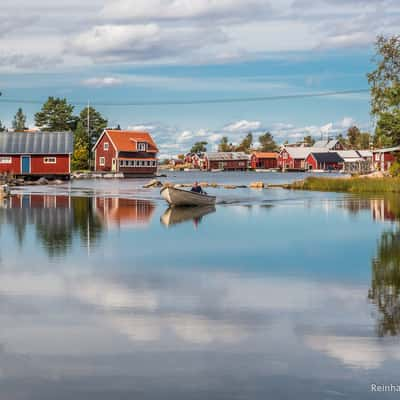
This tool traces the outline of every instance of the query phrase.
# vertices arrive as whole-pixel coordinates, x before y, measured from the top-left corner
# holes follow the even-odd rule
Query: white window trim
[[[55,157],[44,157],[43,160],[44,164],[56,164],[57,162],[57,158]]]
[[[0,157],[0,164],[12,164],[12,157]]]
[[[109,143],[108,142],[104,142],[103,149],[104,151],[108,151],[109,149]]]
[[[99,157],[99,166],[105,166],[105,157]]]
[[[147,143],[143,142],[139,142],[138,144],[137,142],[137,147],[138,151],[147,151]]]

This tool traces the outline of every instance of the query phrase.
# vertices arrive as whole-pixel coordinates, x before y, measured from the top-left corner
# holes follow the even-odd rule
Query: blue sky
[[[256,0],[97,0],[70,0],[67,5],[58,5],[49,0],[2,0],[0,15],[5,22],[0,29],[0,89],[4,93],[0,105],[0,119],[8,126],[19,105],[27,112],[29,125],[34,125],[33,114],[40,108],[40,104],[27,104],[22,101],[44,101],[49,95],[65,97],[72,102],[84,103],[89,99],[92,104],[161,101],[176,101],[282,95],[368,88],[366,73],[372,69],[373,43],[377,34],[395,34],[400,20],[400,6],[393,0],[286,0],[276,1]],[[354,123],[367,130],[372,129],[368,93],[321,98],[283,100],[246,103],[174,106],[98,106],[112,125],[120,124],[124,128],[147,129],[154,134],[163,154],[173,155],[185,150],[198,140],[207,140],[211,150],[224,134],[236,143],[249,129],[257,135],[266,130],[271,130],[278,142],[294,141],[307,134],[319,137],[323,134],[337,135]],[[15,103],[5,103],[14,99],[19,101]]]

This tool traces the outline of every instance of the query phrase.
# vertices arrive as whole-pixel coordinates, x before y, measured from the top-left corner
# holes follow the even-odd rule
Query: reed
[[[385,177],[383,178],[362,178],[358,177],[346,178],[335,178],[313,177],[309,177],[304,180],[295,182],[289,185],[288,188],[302,190],[340,192],[363,193],[400,193],[400,178]]]

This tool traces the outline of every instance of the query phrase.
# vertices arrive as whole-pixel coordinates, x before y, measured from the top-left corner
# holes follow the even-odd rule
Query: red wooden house
[[[4,132],[0,133],[0,173],[7,173],[19,176],[54,177],[63,177],[68,178],[70,175],[70,161],[73,150],[73,136],[71,132],[29,132]]]
[[[311,153],[312,149],[311,147],[284,147],[280,152],[278,158],[278,167],[284,170],[306,170],[306,163],[305,161],[309,154]]]
[[[157,157],[158,149],[150,134],[146,132],[141,132],[117,130],[106,129],[99,138],[93,148],[95,162],[94,169],[98,172],[120,172],[127,176],[150,176],[155,174],[157,170]]]
[[[251,156],[250,163],[250,165],[252,169],[273,169],[278,167],[278,153],[272,152],[253,152]]]
[[[307,169],[312,170],[339,170],[343,168],[344,160],[335,152],[316,152],[318,153],[311,152],[306,159],[306,163]]]
[[[390,148],[373,150],[373,163],[376,170],[386,171],[390,169],[391,165],[395,162],[400,155],[400,146]]]

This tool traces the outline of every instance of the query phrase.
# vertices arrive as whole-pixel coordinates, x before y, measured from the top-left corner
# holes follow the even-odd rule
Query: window
[[[104,146],[103,147],[104,151],[108,151],[109,149],[109,143],[108,142],[104,142]]]
[[[125,160],[125,166],[128,167],[129,165],[129,160]]]
[[[56,164],[56,157],[44,157],[44,163],[47,164]]]
[[[12,162],[12,158],[10,157],[0,157],[0,164],[11,164]]]
[[[155,166],[156,166],[156,161],[152,161],[152,165]]]
[[[119,165],[120,163],[120,167],[123,167],[124,163],[123,160],[120,160]]]
[[[150,166],[151,164],[151,162],[149,161],[147,161],[147,166]]]
[[[379,161],[380,159],[380,155],[381,154],[377,153],[375,155],[375,161]]]
[[[105,158],[104,157],[100,157],[99,160],[99,165],[101,166],[105,166]]]
[[[145,161],[141,161],[141,166],[145,166]]]
[[[135,162],[134,161],[130,161],[130,166],[133,167],[135,166]]]
[[[138,143],[137,146],[138,151],[146,151],[147,149],[147,144],[145,143]]]

